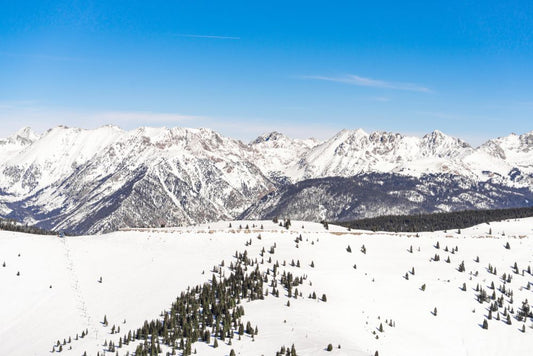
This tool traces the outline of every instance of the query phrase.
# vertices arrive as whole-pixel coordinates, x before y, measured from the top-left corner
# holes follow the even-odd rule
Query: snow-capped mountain
[[[210,130],[202,129],[166,129],[142,128],[131,131],[124,131],[114,127],[104,127],[94,130],[83,130],[74,128],[58,127],[46,132],[29,146],[16,152],[6,160],[0,173],[0,186],[2,190],[3,214],[48,228],[93,232],[113,230],[121,226],[133,226],[169,224],[186,224],[235,216],[257,199],[273,189],[274,185],[258,168],[243,157],[252,153],[251,148],[236,140],[225,138]]]
[[[447,173],[471,177],[477,180],[487,180],[492,172],[506,177],[513,168],[519,168],[522,173],[526,175],[533,173],[533,149],[532,138],[533,132],[519,136],[514,135],[489,141],[476,149],[460,139],[454,138],[437,131],[427,134],[421,138],[401,135],[397,133],[377,132],[369,134],[361,130],[343,130],[330,139],[312,148],[297,164],[296,174],[292,177],[297,181],[302,179],[335,176],[349,177],[356,174],[369,172],[398,173],[414,176],[433,173]]]
[[[513,194],[524,188],[530,191],[533,184],[533,132],[493,139],[475,149],[461,140],[435,131],[420,138],[385,132],[366,133],[362,130],[344,130],[326,141],[292,139],[278,132],[263,135],[248,144],[221,135],[209,129],[167,128],[142,128],[126,131],[114,126],[106,126],[91,130],[58,126],[38,135],[26,128],[0,142],[0,216],[13,218],[45,228],[82,233],[92,233],[114,230],[120,227],[192,224],[237,217],[267,194],[296,183],[311,179],[330,177],[349,177],[366,173],[386,173],[421,179],[427,175],[441,174],[462,177],[474,188],[478,182],[490,182],[494,191],[499,186],[514,189]],[[455,209],[452,203],[446,209]]]

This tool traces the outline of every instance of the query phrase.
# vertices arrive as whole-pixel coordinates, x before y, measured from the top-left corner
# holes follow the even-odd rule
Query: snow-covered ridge
[[[30,167],[41,168],[46,177],[33,189],[41,189],[62,175],[71,173],[74,168],[90,160],[97,162],[101,156],[112,150],[118,160],[124,159],[125,151],[141,153],[141,158],[149,160],[171,155],[182,155],[186,153],[212,160],[220,159],[213,151],[256,165],[265,175],[280,174],[290,178],[294,182],[302,179],[332,176],[349,176],[364,172],[394,172],[417,176],[426,173],[453,173],[487,179],[487,171],[505,176],[514,168],[518,168],[525,174],[533,173],[533,131],[520,135],[512,134],[508,136],[489,140],[477,148],[473,148],[467,143],[436,130],[421,137],[405,136],[398,133],[384,132],[368,133],[361,129],[353,130],[342,130],[331,138],[322,142],[315,139],[292,139],[276,131],[262,135],[248,144],[221,135],[209,129],[173,128],[159,128],[143,127],[128,131],[109,125],[92,130],[88,130],[61,126],[51,129],[40,135],[33,133],[30,128],[24,128],[11,137],[0,140],[0,161],[3,166],[16,166],[25,171]],[[21,188],[0,174],[0,188],[12,193],[31,193],[31,190]]]
[[[264,195],[287,183],[306,179],[336,176],[349,177],[359,173],[384,172],[419,177],[424,174],[441,173],[463,176],[476,181],[492,180],[506,185],[529,188],[533,186],[533,132],[493,139],[475,149],[459,139],[435,131],[420,138],[387,132],[368,133],[362,130],[342,130],[327,141],[292,139],[278,132],[266,134],[247,144],[208,129],[143,127],[128,131],[110,125],[91,130],[59,126],[37,135],[27,127],[0,142],[0,214],[32,224],[39,223],[44,227],[57,229],[83,225],[89,219],[94,222],[80,230],[86,232],[104,231],[122,226],[136,226],[142,223],[154,226],[163,221],[175,224],[184,224],[236,217]]]

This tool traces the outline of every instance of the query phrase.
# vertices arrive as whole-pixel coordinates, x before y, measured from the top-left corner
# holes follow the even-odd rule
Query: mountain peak
[[[451,138],[452,137],[439,130],[433,130],[433,131],[424,135],[424,138],[443,139],[447,138]]]
[[[31,128],[32,127],[24,127],[16,132],[13,137],[31,141],[37,140],[38,136]]]
[[[335,135],[332,139],[335,140],[341,140],[343,141],[349,138],[355,138],[353,137],[359,138],[369,136],[367,132],[360,128],[354,130],[348,129],[343,129],[336,134]]]
[[[432,145],[446,145],[450,146],[451,145],[466,148],[472,147],[468,143],[460,139],[446,134],[439,130],[435,130],[423,136],[423,140]]]
[[[273,131],[269,133],[266,133],[260,136],[253,141],[252,144],[258,144],[263,142],[272,141],[277,141],[283,139],[287,139],[287,136],[286,136],[281,133],[277,131]]]

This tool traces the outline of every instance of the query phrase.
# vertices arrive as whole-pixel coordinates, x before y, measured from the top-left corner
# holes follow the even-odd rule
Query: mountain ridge
[[[260,136],[249,143],[224,136],[213,130],[202,128],[165,128],[143,127],[127,131],[115,126],[109,125],[90,130],[63,126],[55,127],[37,135],[28,127],[5,139],[0,139],[0,215],[44,228],[79,233],[95,233],[115,230],[120,227],[169,224],[180,225],[235,218],[267,195],[289,185],[308,180],[332,177],[351,177],[362,174],[395,174],[418,179],[421,185],[427,175],[442,174],[463,177],[472,186],[481,182],[490,182],[495,186],[530,190],[533,185],[533,131],[520,135],[513,134],[489,140],[475,149],[463,141],[436,130],[421,137],[407,136],[397,133],[379,131],[368,133],[361,129],[340,131],[328,140],[294,139],[275,131]]]

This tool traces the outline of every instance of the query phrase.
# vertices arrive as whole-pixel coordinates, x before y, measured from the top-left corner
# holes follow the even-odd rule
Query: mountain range
[[[10,137],[0,140],[0,217],[10,218],[43,228],[81,234],[106,232],[125,227],[184,225],[236,218],[261,218],[279,216],[312,220],[343,220],[387,214],[527,206],[533,201],[533,132],[491,139],[477,147],[436,130],[420,138],[387,132],[366,133],[362,130],[343,130],[327,140],[305,139],[292,139],[278,132],[263,135],[249,143],[223,136],[209,129],[143,127],[128,131],[110,125],[91,130],[58,126],[38,135],[26,127]]]

